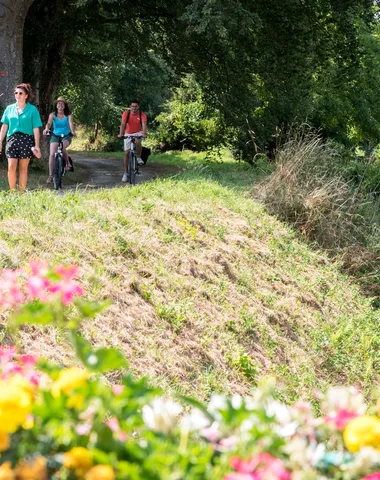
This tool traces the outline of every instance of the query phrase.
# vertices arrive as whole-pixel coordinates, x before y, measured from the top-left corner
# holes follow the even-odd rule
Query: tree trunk
[[[22,57],[23,47],[23,34],[25,18],[29,8],[34,0],[0,0],[0,43],[1,47],[0,52],[0,87],[1,103],[3,107],[14,102],[13,88],[22,81],[23,61]]]

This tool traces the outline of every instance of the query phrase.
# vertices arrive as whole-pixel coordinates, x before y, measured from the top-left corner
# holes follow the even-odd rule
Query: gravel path
[[[129,185],[121,182],[123,171],[123,161],[110,159],[92,158],[85,154],[76,153],[73,155],[74,167],[78,169],[81,174],[73,176],[70,172],[63,179],[63,190],[82,189],[112,188]],[[156,178],[174,174],[179,172],[179,169],[174,166],[155,163],[149,159],[148,163],[140,168],[141,175],[136,176],[136,183],[139,183],[156,179]]]

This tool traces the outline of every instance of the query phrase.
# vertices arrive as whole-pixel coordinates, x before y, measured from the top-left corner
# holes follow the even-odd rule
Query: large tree
[[[22,57],[23,47],[23,40],[24,24],[27,12],[33,1],[34,0],[0,0],[0,7],[0,86],[1,102],[4,106],[14,99],[13,94],[13,87],[22,80],[23,59]]]

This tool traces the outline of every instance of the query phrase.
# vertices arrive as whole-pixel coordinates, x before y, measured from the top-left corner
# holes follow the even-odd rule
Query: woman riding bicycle
[[[55,107],[53,112],[49,116],[45,129],[43,132],[44,135],[48,135],[51,128],[51,126],[54,133],[51,137],[50,142],[49,171],[49,176],[46,183],[51,183],[53,175],[55,154],[58,150],[59,135],[64,135],[63,144],[63,155],[66,166],[66,170],[72,170],[72,166],[70,163],[67,151],[67,147],[71,144],[72,138],[75,134],[73,122],[69,107],[66,101],[63,97],[58,97],[54,103]]]

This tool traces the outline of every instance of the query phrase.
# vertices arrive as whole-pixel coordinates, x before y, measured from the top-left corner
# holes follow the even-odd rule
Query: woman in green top
[[[19,164],[19,190],[22,193],[26,187],[28,176],[28,167],[30,159],[34,153],[37,158],[41,157],[39,144],[40,140],[40,131],[39,129],[42,125],[40,115],[36,107],[29,102],[33,99],[33,94],[31,90],[30,84],[23,83],[16,86],[14,93],[16,102],[6,108],[1,119],[3,124],[0,130],[0,154],[2,151],[2,144],[5,137],[7,137],[6,148],[6,154],[8,161],[8,179],[10,190],[16,189],[17,171],[17,167]]]

